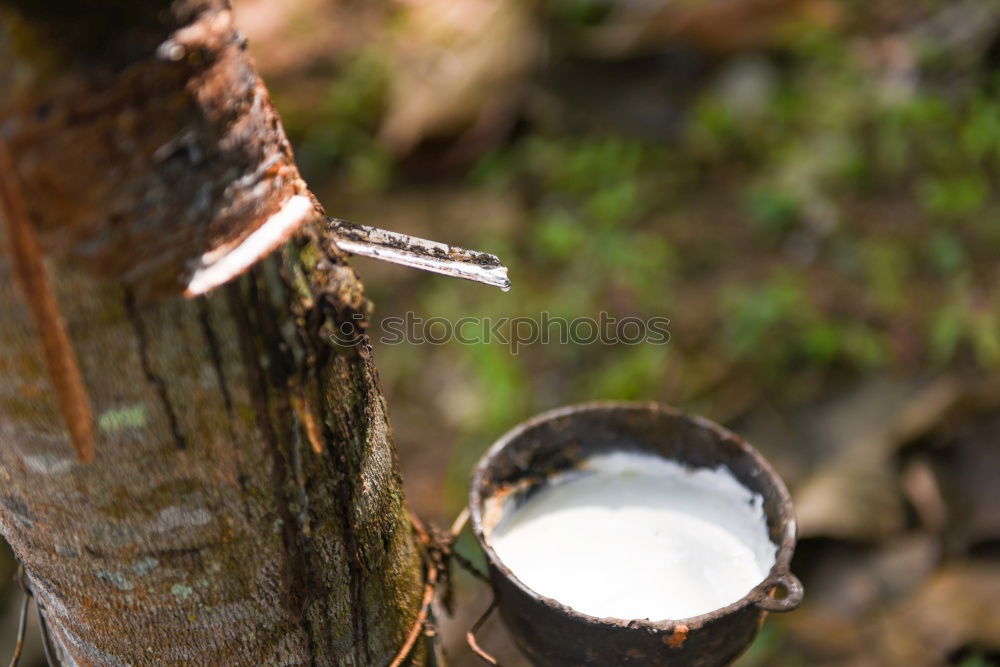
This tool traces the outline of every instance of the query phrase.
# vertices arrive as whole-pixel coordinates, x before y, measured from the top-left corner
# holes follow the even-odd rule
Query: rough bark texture
[[[79,3],[89,11],[107,6],[109,13],[53,18],[30,8],[0,10],[0,116],[0,139],[10,147],[15,172],[0,175],[22,193],[94,417],[96,460],[82,464],[74,452],[38,328],[45,326],[14,277],[18,256],[8,234],[0,234],[0,529],[24,564],[64,664],[381,665],[392,660],[417,614],[422,590],[420,558],[409,527],[383,400],[369,345],[359,331],[356,346],[335,342],[367,307],[360,282],[319,227],[309,222],[273,255],[208,297],[186,300],[179,291],[201,255],[245,238],[289,198],[305,192],[280,126],[221,1],[162,3],[159,13],[142,2]],[[65,39],[44,45],[63,29]]]
[[[21,10],[0,7],[0,130],[16,164],[28,212],[45,250],[62,263],[81,264],[90,271],[126,282],[139,298],[180,290],[205,256],[245,239],[294,194],[307,194],[277,116],[224,0],[180,0],[173,2],[136,3],[110,0],[63,4],[23,0]]]
[[[53,398],[37,336],[20,293],[12,288],[9,260],[0,260],[0,525],[22,562],[69,664],[386,664],[401,644],[420,604],[419,558],[411,539],[376,373],[366,343],[352,348],[332,346],[326,336],[358,289],[352,272],[326,256],[317,243],[295,244],[210,298],[192,301],[177,297],[141,306],[127,289],[63,272],[56,285],[98,419],[97,461],[78,464]],[[308,422],[319,428],[323,452],[314,453]]]

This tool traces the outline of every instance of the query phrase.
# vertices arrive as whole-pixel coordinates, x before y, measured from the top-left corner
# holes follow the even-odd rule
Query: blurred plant
[[[967,266],[968,256],[963,243],[955,233],[941,229],[928,238],[926,244],[926,254],[930,264],[943,276],[953,275],[962,272]]]
[[[1000,363],[1000,299],[992,295],[988,297],[967,292],[963,286],[966,280],[957,280],[953,287],[953,297],[932,315],[928,343],[933,361],[939,364],[950,363],[965,344],[976,364],[987,369],[996,368]]]
[[[960,220],[980,211],[986,200],[988,193],[988,185],[985,177],[977,172],[943,177],[930,177],[922,180],[917,187],[922,207],[930,215],[946,221]]]
[[[786,192],[782,190],[773,190],[758,186],[750,191],[748,202],[751,221],[763,232],[768,239],[779,240],[797,223],[800,214],[798,202]]]
[[[791,650],[785,642],[785,633],[781,625],[773,619],[761,627],[760,631],[748,650],[734,663],[734,667],[766,667],[777,664],[781,664],[785,667],[805,667],[808,663],[805,657]]]
[[[782,371],[797,349],[801,350],[801,333],[807,322],[817,320],[817,315],[801,286],[787,274],[778,274],[759,286],[744,286],[729,288],[722,299],[720,310],[723,343],[734,357],[748,362],[765,370]]]
[[[867,292],[877,308],[890,316],[904,306],[909,294],[907,288],[912,272],[912,264],[906,244],[894,240],[872,239],[865,242],[862,249],[862,259],[866,281]]]
[[[591,26],[599,24],[607,17],[611,9],[611,4],[605,0],[553,0],[545,4],[545,12],[550,21],[559,26],[574,28],[585,26]]]
[[[605,58],[622,58],[653,50],[666,44],[680,43],[697,47],[709,52],[721,54],[776,47],[786,42],[788,33],[804,24],[830,29],[841,21],[841,6],[828,0],[744,0],[740,2],[721,0],[624,2],[609,0],[601,22],[580,37],[580,49],[593,56]]]
[[[665,365],[669,362],[669,346],[639,345],[634,347],[620,347],[613,350],[605,351],[600,367],[590,372],[586,392],[578,397],[580,399],[637,400],[657,396],[664,372]]]
[[[392,177],[394,164],[390,154],[375,139],[374,134],[385,107],[388,82],[387,64],[381,54],[374,48],[357,52],[343,64],[338,76],[332,80],[321,103],[300,118],[293,115],[291,130],[300,137],[297,155],[307,173],[324,173],[343,169],[348,178],[347,183],[360,193],[376,193],[382,191],[389,183]]]

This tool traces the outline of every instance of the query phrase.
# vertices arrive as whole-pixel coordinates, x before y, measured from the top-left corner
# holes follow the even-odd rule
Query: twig
[[[489,576],[480,570],[469,560],[459,553],[454,548],[454,543],[461,533],[469,519],[469,509],[465,507],[453,522],[450,531],[451,542],[448,546],[448,556],[453,559],[465,570],[485,583],[490,584]]]
[[[499,662],[490,654],[480,647],[475,635],[495,609],[498,604],[495,597],[486,610],[473,625],[471,629],[466,634],[466,640],[471,650],[478,656],[490,665],[499,665]]]
[[[402,646],[388,667],[400,667],[409,656],[426,625],[437,587],[439,574],[438,565],[431,556],[429,552],[434,541],[420,519],[414,513],[410,512],[411,524],[417,536],[425,566],[427,572],[423,596],[419,612]]]
[[[470,562],[455,551],[453,545],[469,520],[469,508],[464,508],[462,512],[457,516],[452,525],[450,534],[451,540],[449,555],[454,558],[459,565],[478,578],[490,585],[489,577]],[[475,634],[498,605],[495,595],[490,605],[466,634],[466,641],[472,651],[487,663],[494,665],[500,665],[496,659],[479,646]]]
[[[0,203],[3,207],[12,248],[13,265],[36,326],[60,409],[78,456],[84,462],[93,461],[95,454],[94,431],[91,405],[83,381],[76,355],[58,304],[57,298],[43,262],[43,254],[30,221],[26,205],[16,179],[13,162],[5,143],[0,139]]]
[[[27,624],[28,608],[30,601],[34,599],[41,632],[43,649],[48,667],[59,667],[53,657],[48,629],[42,610],[28,582],[23,564],[19,563],[15,579],[24,597],[21,605],[17,641],[14,654],[10,663],[10,667],[17,667],[22,654]]]
[[[451,527],[450,532],[454,539],[457,539],[467,522],[470,516],[468,508],[466,506],[460,513],[453,522]]]
[[[36,607],[42,638],[42,644],[45,657],[48,667],[60,667],[54,658],[51,643],[51,638],[47,623],[44,617],[41,606],[36,599]]]
[[[448,585],[448,566],[451,559],[477,577],[489,584],[489,577],[454,550],[454,544],[469,519],[468,509],[464,509],[453,522],[450,531],[442,538],[435,537],[439,532],[428,529],[417,515],[410,512],[411,525],[417,537],[427,573],[421,607],[403,645],[388,667],[401,667],[412,651],[422,631],[427,629],[431,607],[439,585]],[[480,657],[493,665],[498,665],[498,661],[479,647],[474,634],[496,606],[496,598],[466,636],[471,649]],[[450,594],[447,590],[443,597],[447,609],[447,599]]]
[[[21,657],[23,649],[27,623],[28,609],[31,600],[31,596],[25,591],[21,591],[23,597],[20,612],[18,630],[14,653],[10,662],[10,667],[17,667]]]
[[[423,597],[420,610],[403,645],[391,663],[389,667],[400,667],[412,651],[423,629],[428,617],[435,593],[437,581],[437,569],[431,565],[428,571]]]

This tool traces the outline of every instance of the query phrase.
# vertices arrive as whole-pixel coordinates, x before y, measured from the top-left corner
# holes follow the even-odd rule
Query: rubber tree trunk
[[[0,197],[6,232],[0,235],[0,528],[24,566],[64,664],[384,665],[395,656],[417,616],[422,590],[422,564],[410,530],[384,403],[368,340],[353,326],[367,307],[361,284],[323,230],[322,217],[297,173],[285,136],[223,1],[67,3],[61,14],[46,14],[32,2],[0,9]]]

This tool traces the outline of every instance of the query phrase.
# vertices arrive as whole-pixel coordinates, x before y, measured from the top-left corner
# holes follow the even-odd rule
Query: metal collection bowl
[[[788,611],[798,606],[804,594],[800,581],[788,570],[795,545],[796,528],[792,504],[787,488],[765,459],[743,439],[708,420],[685,415],[674,409],[654,403],[597,402],[557,409],[526,421],[498,439],[476,466],[470,496],[470,512],[473,531],[486,556],[500,615],[521,651],[537,666],[611,666],[615,665],[672,666],[709,666],[729,664],[749,646],[769,611]],[[615,451],[654,454],[694,468],[725,466],[741,484],[762,496],[769,534],[777,549],[775,563],[766,577],[744,597],[724,607],[692,618],[659,621],[600,618],[583,614],[529,589],[506,567],[490,546],[490,536],[502,519],[559,473],[573,469],[590,456]]]

